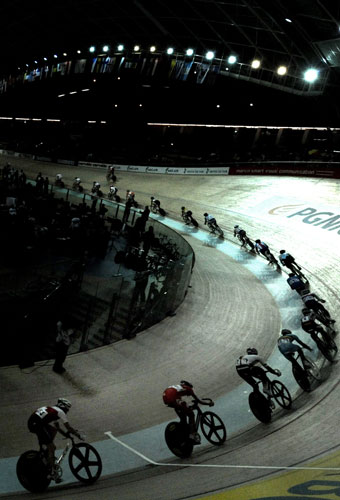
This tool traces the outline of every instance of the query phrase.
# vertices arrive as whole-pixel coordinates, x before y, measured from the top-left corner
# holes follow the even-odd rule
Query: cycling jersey
[[[174,386],[169,386],[163,393],[163,400],[165,404],[170,406],[177,405],[181,403],[181,398],[184,396],[191,396],[195,395],[193,389],[188,386],[176,385],[172,385]]]
[[[237,359],[236,366],[237,370],[248,369],[258,364],[262,364],[264,366],[266,365],[262,358],[260,356],[256,355],[249,355],[247,354]]]
[[[268,251],[269,249],[268,245],[263,242],[259,242],[261,243],[255,243],[256,248],[262,253],[264,253]]]
[[[279,260],[281,261],[282,265],[287,266],[291,265],[296,260],[287,252],[285,253],[284,253],[279,256]]]
[[[288,283],[292,290],[301,290],[306,288],[306,287],[305,283],[297,276],[295,275],[293,276],[292,276],[287,279],[287,283]]]
[[[321,328],[319,327],[321,326],[316,323],[316,315],[314,312],[310,311],[310,312],[302,317],[301,322],[301,326],[303,330],[309,333],[315,330]]]
[[[110,186],[110,192],[114,194],[116,193],[118,189],[116,187],[112,186]]]
[[[51,407],[47,406],[39,408],[33,413],[31,417],[35,416],[34,417],[35,421],[38,422],[40,421],[41,425],[50,425],[54,426],[59,420],[63,423],[67,423],[68,420],[64,411],[60,408],[56,406]]]
[[[293,335],[289,335],[281,336],[278,340],[278,347],[281,353],[284,354],[295,352],[300,350],[302,348],[301,347],[293,343],[294,341],[298,342],[301,346],[304,345],[296,335],[292,334]]]

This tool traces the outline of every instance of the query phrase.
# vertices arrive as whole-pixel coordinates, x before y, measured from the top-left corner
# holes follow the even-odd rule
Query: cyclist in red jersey
[[[190,431],[189,438],[193,440],[196,444],[200,444],[200,435],[196,432],[195,425],[195,414],[192,408],[188,406],[187,402],[182,400],[182,397],[187,396],[192,398],[201,404],[213,406],[214,402],[208,402],[202,401],[195,395],[192,384],[186,381],[182,380],[179,385],[173,385],[164,390],[163,395],[163,400],[166,405],[172,408],[174,408],[182,423],[187,423],[187,419],[188,417]]]
[[[47,449],[48,460],[50,471],[50,477],[56,481],[57,477],[54,470],[54,464],[55,458],[54,453],[56,448],[53,441],[58,431],[65,436],[68,434],[60,428],[59,422],[61,422],[65,427],[67,431],[75,435],[80,439],[84,439],[79,432],[69,425],[66,415],[72,405],[66,398],[59,398],[56,406],[45,406],[37,409],[28,419],[28,427],[29,431],[36,434],[40,445],[43,448]]]

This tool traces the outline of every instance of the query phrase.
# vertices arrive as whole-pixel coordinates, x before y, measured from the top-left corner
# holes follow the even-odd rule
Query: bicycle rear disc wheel
[[[176,456],[180,458],[188,458],[192,453],[194,444],[189,438],[189,426],[186,424],[182,424],[181,422],[173,421],[168,424],[165,430],[165,440],[168,447],[172,453]]]
[[[301,367],[294,364],[293,364],[292,368],[293,374],[295,379],[298,384],[304,391],[309,392],[311,391],[311,386],[310,381],[308,375],[305,370]]]
[[[276,380],[275,380],[271,382],[271,387],[273,396],[276,402],[283,408],[288,409],[291,407],[292,401],[291,396],[287,388],[280,381]]]
[[[73,475],[81,482],[87,484],[92,484],[100,477],[102,470],[102,463],[100,455],[94,447],[88,443],[75,443],[70,451],[68,460],[70,468]]]
[[[200,426],[203,434],[208,441],[212,444],[217,445],[221,445],[225,442],[227,435],[226,429],[224,424],[220,417],[211,411],[207,411],[202,414],[200,421]]]
[[[264,395],[259,392],[251,392],[248,399],[250,408],[252,412],[257,419],[263,423],[269,423],[271,420],[271,416],[272,412],[267,399]]]
[[[52,480],[47,478],[48,474],[47,466],[43,463],[39,452],[35,450],[30,450],[23,453],[19,458],[16,467],[16,471],[18,479],[22,486],[27,490],[33,493],[41,493],[45,491]]]

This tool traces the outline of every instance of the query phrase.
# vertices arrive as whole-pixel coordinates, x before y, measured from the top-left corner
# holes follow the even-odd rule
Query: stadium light
[[[258,69],[260,67],[261,63],[258,59],[254,59],[251,64],[251,67],[254,69]]]
[[[304,74],[304,78],[307,82],[312,83],[318,78],[318,70],[311,68],[307,70],[306,70]]]
[[[91,46],[89,49],[89,52],[93,53],[94,51],[95,53],[95,46]]]
[[[188,56],[192,56],[194,54],[194,50],[190,48],[186,50],[186,55]]]
[[[236,56],[232,55],[231,54],[228,58],[228,63],[231,64],[235,64],[237,60]]]
[[[212,51],[208,51],[205,56],[207,60],[211,60],[214,59],[215,55],[216,54]]]
[[[118,52],[119,50],[120,52],[124,50],[124,45],[123,44],[119,44],[117,48],[118,48]]]
[[[278,75],[282,76],[286,74],[287,70],[287,67],[285,66],[279,66],[277,70]]]
[[[140,46],[139,45],[135,45],[134,47],[134,51],[136,52],[140,50]]]
[[[167,54],[170,55],[174,53],[174,49],[171,47],[170,46],[167,50]]]
[[[109,46],[108,45],[104,45],[102,49],[104,53],[105,52],[108,52],[109,50]]]
[[[155,52],[156,51],[156,47],[155,46],[151,46],[150,48],[150,52]]]

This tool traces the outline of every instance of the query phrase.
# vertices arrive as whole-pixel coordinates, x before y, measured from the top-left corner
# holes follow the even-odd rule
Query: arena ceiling
[[[217,57],[224,57],[228,54],[236,54],[241,61],[248,62],[256,56],[268,67],[279,64],[287,64],[302,68],[311,65],[336,67],[340,61],[338,44],[340,20],[340,3],[336,0],[171,0],[64,0],[49,3],[44,0],[12,0],[1,3],[0,14],[2,20],[0,34],[0,67],[7,68],[43,57],[61,56],[66,51],[87,50],[90,45],[101,47],[106,44],[113,48],[119,43],[131,48],[136,44],[146,48],[155,44],[160,50],[172,45],[178,52],[193,47],[196,52],[215,51]]]

